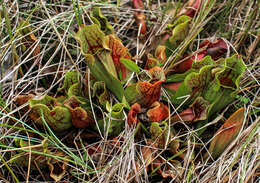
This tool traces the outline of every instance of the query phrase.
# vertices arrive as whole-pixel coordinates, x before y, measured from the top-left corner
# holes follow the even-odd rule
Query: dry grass
[[[0,178],[3,182],[34,181],[48,181],[52,180],[46,171],[40,169],[32,171],[30,166],[23,168],[18,165],[10,163],[10,159],[17,149],[14,144],[14,139],[18,137],[40,145],[42,140],[38,138],[31,138],[32,134],[38,134],[42,131],[32,124],[27,125],[28,118],[27,113],[20,112],[27,104],[18,107],[14,102],[17,96],[27,93],[33,93],[37,95],[51,94],[55,95],[54,90],[61,86],[65,73],[71,70],[79,70],[83,77],[86,72],[86,64],[79,47],[73,36],[78,29],[77,16],[71,1],[16,1],[3,0],[1,5],[0,32],[0,59],[1,69],[0,88],[1,98],[6,102],[6,107],[2,107],[0,125],[0,139],[1,149]],[[246,72],[241,80],[239,98],[214,120],[208,124],[212,125],[227,117],[224,112],[230,113],[243,106],[246,110],[246,119],[243,129],[237,138],[216,161],[206,161],[194,162],[192,157],[195,152],[195,142],[201,142],[203,152],[210,142],[203,142],[189,126],[184,126],[186,133],[181,136],[187,140],[187,152],[181,167],[175,167],[169,164],[173,170],[178,169],[179,174],[170,182],[260,182],[260,145],[259,130],[260,120],[259,116],[260,92],[260,48],[259,44],[260,32],[260,2],[248,0],[241,1],[235,0],[204,0],[205,4],[213,2],[212,6],[204,6],[205,10],[201,11],[201,15],[193,19],[193,26],[189,35],[176,51],[172,58],[176,58],[179,52],[190,41],[192,46],[187,49],[196,50],[201,40],[214,37],[224,37],[231,47],[227,54],[228,57],[233,53],[239,53],[243,55],[243,59],[247,67]],[[94,157],[87,156],[86,149],[93,145],[86,142],[81,138],[86,132],[82,130],[74,130],[59,137],[47,131],[44,135],[38,135],[47,138],[53,151],[62,149],[66,157],[55,156],[55,158],[62,160],[66,159],[70,168],[61,179],[68,182],[157,182],[157,177],[146,171],[146,165],[140,151],[144,144],[134,140],[134,130],[129,128],[126,121],[126,128],[120,135],[120,148],[105,134],[96,144],[102,151]],[[91,1],[80,1],[81,15],[83,23],[89,22],[89,9],[95,5],[101,6],[103,15],[108,17],[116,33],[140,65],[142,56],[146,54],[154,43],[157,35],[165,29],[167,24],[173,17],[166,14],[164,9],[167,5],[178,6],[178,1],[148,1],[144,2],[156,4],[145,10],[149,31],[145,38],[139,37],[140,33],[133,17],[133,10],[129,1]],[[19,22],[22,18],[29,21],[31,29],[37,40],[29,49],[23,51],[21,47],[21,41],[25,36],[19,35]],[[153,149],[153,153],[162,158],[163,149]],[[30,158],[33,150],[33,145],[23,150],[28,152]],[[35,56],[33,54],[38,44],[41,52]],[[138,158],[142,163],[135,165]],[[169,59],[165,67],[171,64]],[[106,115],[105,111],[100,108],[101,112]],[[169,101],[169,106],[173,105]],[[152,20],[155,16],[156,21]]]

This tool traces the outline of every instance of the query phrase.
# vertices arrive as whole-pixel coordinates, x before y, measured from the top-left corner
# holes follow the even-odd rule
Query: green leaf
[[[123,58],[120,59],[120,60],[122,64],[124,64],[125,67],[131,71],[134,72],[138,73],[141,72],[137,64],[131,60]]]
[[[189,70],[183,73],[170,75],[171,76],[167,76],[167,78],[166,82],[178,82],[185,81],[183,80],[187,77],[185,76],[188,76],[190,73],[195,72],[197,71],[194,69],[189,69]]]
[[[9,113],[10,111],[11,110],[7,107],[5,102],[3,98],[2,97],[1,95],[0,98],[0,103],[1,111],[3,109],[7,110],[5,111]]]
[[[200,60],[196,60],[194,63],[193,61],[192,68],[193,69],[195,70],[198,71],[203,67],[209,65],[216,65],[216,62],[210,57],[212,56],[206,56],[204,57]]]

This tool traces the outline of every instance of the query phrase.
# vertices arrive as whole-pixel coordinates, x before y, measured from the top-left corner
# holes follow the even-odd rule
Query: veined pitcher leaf
[[[161,67],[157,66],[154,67],[148,70],[148,72],[152,78],[152,81],[163,81],[163,83],[166,79],[164,72],[164,71]]]
[[[73,125],[78,128],[84,128],[92,125],[96,123],[95,122],[92,115],[91,111],[88,111],[81,107],[81,106],[85,104],[85,102],[80,101],[77,97],[73,96],[71,96],[71,97],[64,101],[64,106],[66,106],[69,110],[71,114],[72,122]]]
[[[147,107],[154,103],[154,102],[159,100],[161,92],[161,85],[163,81],[157,81],[153,83],[139,81],[137,84],[133,84],[129,86],[125,89],[125,95],[126,99],[129,103],[131,105],[135,103],[139,103],[142,106]]]
[[[218,69],[216,66],[212,65],[206,65],[199,70],[199,73],[195,72],[190,73],[185,79],[184,82],[178,89],[175,96],[174,95],[174,100],[179,103],[183,102],[186,99],[177,100],[177,98],[181,97],[188,94],[190,95],[190,100],[189,98],[190,103],[192,102],[199,96],[203,97],[203,98],[211,103],[220,95],[219,90],[219,85],[215,82],[215,78],[212,74],[212,73],[214,69]]]
[[[212,76],[211,71],[215,68],[217,67],[209,65],[202,68],[201,68],[199,73],[196,73],[194,72],[188,75],[185,79],[184,83],[188,90],[191,91],[191,98],[195,99],[196,97],[201,96],[206,100],[209,101],[214,101],[217,94],[217,89],[216,91],[212,90],[214,89],[210,90],[212,88],[210,82],[211,84],[214,79],[214,76]]]
[[[72,126],[71,119],[71,115],[69,110],[65,107],[64,107],[56,101],[56,99],[47,95],[46,94],[43,98],[39,99],[33,99],[29,100],[29,104],[32,110],[32,114],[30,114],[30,117],[36,122],[42,125],[43,125],[43,122],[41,117],[45,118],[44,119],[51,128],[55,131],[63,131],[68,129]]]
[[[109,90],[121,101],[122,101],[124,93],[123,87],[121,83],[117,78],[117,74],[115,68],[111,55],[110,51],[104,48],[104,40],[105,36],[104,34],[100,29],[98,25],[87,25],[89,26],[83,25],[78,32],[75,37],[79,42],[81,46],[81,50],[83,55],[84,55],[91,73],[97,81],[104,81]]]
[[[164,45],[163,45],[158,45],[155,51],[155,56],[160,62],[158,63],[163,64],[167,59],[165,52],[166,48]]]
[[[202,120],[206,120],[208,115],[208,111],[210,104],[209,102],[205,100],[201,97],[200,96],[195,99],[195,100],[191,105],[190,107],[186,109],[178,115],[173,116],[171,119],[172,122],[179,121],[183,121],[187,123],[190,123]]]
[[[155,122],[159,122],[166,119],[169,115],[169,110],[167,106],[161,102],[160,102],[157,101],[152,104],[151,109],[150,108],[147,112],[147,115],[150,121]]]
[[[152,54],[147,54],[147,58],[146,62],[145,69],[147,69],[147,70],[159,65],[160,65],[160,61],[155,58],[154,58]]]
[[[222,153],[234,139],[235,139],[242,127],[245,116],[244,115],[244,108],[240,108],[228,118],[222,126],[216,133],[216,134],[210,144],[209,151],[211,155],[214,159],[220,156]]]
[[[164,121],[162,123],[154,122],[151,124],[150,128],[150,132],[152,136],[152,140],[155,141],[159,148],[163,148],[168,145],[166,144],[168,140],[166,139],[171,139],[171,134],[167,134],[170,132],[168,124]]]
[[[129,126],[132,127],[136,127],[139,121],[138,122],[137,114],[141,112],[141,106],[137,103],[136,103],[132,105],[129,112],[128,113],[127,121]]]
[[[107,71],[103,65],[103,64],[98,61],[95,61],[95,59],[92,55],[88,54],[89,55],[85,55],[85,57],[88,62],[88,66],[90,70],[92,75],[94,76],[96,80],[105,82],[108,89],[121,101],[122,101],[124,95],[124,91],[123,87],[121,83],[118,79],[114,77],[109,73]]]
[[[120,39],[115,35],[111,35],[113,34],[106,36],[104,39],[103,45],[105,49],[109,50],[115,67],[116,67],[117,71],[117,76],[123,75],[122,76],[122,80],[127,78],[130,76],[131,72],[128,71],[131,70],[131,67],[130,68],[126,67],[129,65],[132,66],[135,63],[129,59],[131,59],[131,56],[128,50],[122,43]],[[121,62],[121,59],[126,59],[129,61],[127,65]],[[129,64],[132,62],[132,65]]]
[[[57,90],[62,91],[63,91],[67,94],[69,95],[70,93],[70,95],[74,94],[78,95],[79,94],[79,90],[78,86],[79,88],[80,78],[80,73],[76,71],[70,71],[65,74],[65,77],[62,87]]]
[[[119,103],[116,104],[112,106],[112,111],[110,111],[110,116],[105,118],[98,121],[98,125],[101,131],[101,132],[108,133],[108,136],[112,137],[117,136],[121,133],[125,126],[124,115],[123,111],[124,105],[125,104]]]
[[[238,89],[239,82],[242,75],[245,69],[245,66],[242,60],[236,54],[230,58],[220,60],[216,63],[208,56],[204,58],[200,61],[195,62],[192,69],[190,70],[191,74],[187,72],[183,74],[179,74],[174,77],[174,75],[169,79],[175,81],[180,81],[185,76],[184,82],[176,87],[177,91],[171,99],[173,103],[178,104],[182,103],[183,101],[187,99],[185,96],[189,97],[185,105],[191,104],[197,97],[201,97],[205,100],[209,102],[208,112],[208,117],[220,111],[231,102],[233,101],[235,97],[232,93]]]
[[[140,24],[142,26],[141,29],[141,34],[146,34],[146,24],[145,19],[146,19],[145,15],[143,11],[136,11],[135,13],[134,11],[134,16],[136,20],[136,24],[137,22],[139,28]],[[133,4],[133,8],[138,10],[138,9],[140,10],[144,10],[144,5],[142,0],[132,0]]]
[[[165,44],[166,46],[166,54],[167,58],[171,56],[172,52],[172,50],[175,50],[179,45],[187,36],[189,32],[189,26],[191,19],[190,17],[183,15],[184,16],[180,16],[173,24],[169,24],[168,27],[170,29],[172,29],[172,34],[167,40]]]
[[[47,164],[48,164],[50,172],[50,177],[54,179],[56,181],[54,182],[59,182],[63,177],[65,175],[68,163],[68,162],[64,160],[60,161],[54,158],[48,158]],[[64,152],[56,152],[51,154],[54,156],[63,157],[64,157],[68,159],[69,159],[69,156],[66,156]]]
[[[237,89],[239,86],[240,79],[246,68],[240,55],[233,55],[233,56],[225,59],[223,65],[224,69],[216,74],[217,81],[221,86],[226,88]]]
[[[80,43],[81,47],[81,51],[83,55],[87,58],[90,53],[95,58],[94,60],[103,64],[105,70],[114,77],[118,79],[117,74],[110,51],[105,46],[105,34],[102,32],[97,24],[92,24],[94,25],[85,25],[81,26],[78,32],[77,32],[75,36],[76,40]],[[86,59],[89,67],[89,63],[90,64],[88,59]],[[92,75],[93,74],[93,70],[91,70]],[[103,68],[99,68],[102,69],[104,69]]]
[[[101,49],[103,49],[103,40],[105,36],[105,34],[101,31],[99,26],[96,24],[92,24],[94,25],[82,25],[79,30],[76,34],[75,37],[80,44],[81,48],[81,51],[83,55],[88,54],[95,54]]]
[[[156,122],[153,122],[150,127],[150,132],[152,136],[152,140],[154,141],[157,146],[158,147],[163,149],[168,146],[170,147],[170,151],[174,154],[177,153],[179,147],[179,143],[178,140],[171,140],[174,135],[174,130],[169,127],[167,122],[165,121],[164,121],[160,123]]]
[[[41,155],[36,152],[39,152],[49,154],[51,153],[49,149],[48,148],[48,144],[43,141],[42,140],[42,144],[36,144],[40,146],[32,148],[31,149],[31,168],[32,170],[36,170],[40,168],[43,169],[47,167],[47,163],[46,162],[48,159],[48,157]],[[29,153],[22,150],[20,151],[18,151],[17,154],[11,156],[10,163],[14,163],[21,167],[28,167],[28,163],[30,163]],[[29,146],[29,144],[28,142],[21,139],[19,139],[15,138],[15,142],[18,147],[21,148],[21,149]],[[36,145],[31,142],[30,146]]]
[[[95,24],[99,25],[100,28],[106,35],[114,33],[113,32],[113,28],[111,24],[110,25],[106,17],[104,16],[103,15],[99,7],[93,7],[93,9],[94,10],[90,11],[90,17]]]
[[[176,73],[169,76],[167,78],[166,82],[179,82],[184,81],[184,80],[190,73],[195,72],[199,72],[202,67],[209,65],[216,65],[215,61],[209,56],[205,56],[207,57],[202,58],[204,59],[198,60],[192,63],[192,67],[190,69],[183,73]],[[179,65],[186,64],[184,63],[180,63]]]
[[[165,77],[163,69],[157,66],[148,71],[151,77],[150,81],[139,81],[136,83],[129,86],[125,89],[125,95],[126,99],[129,103],[131,105],[135,103],[139,103],[142,107],[148,107],[154,103],[154,102],[159,100],[161,92],[161,88],[162,84],[165,80]]]
[[[93,97],[97,97],[99,103],[104,107],[106,106],[106,104],[109,100],[109,92],[107,91],[105,82],[101,81],[97,81],[99,82],[95,82],[93,86]]]
[[[67,92],[68,97],[73,96],[81,96],[82,92],[81,93],[80,83],[76,83],[72,85],[71,85],[68,90],[68,94]]]

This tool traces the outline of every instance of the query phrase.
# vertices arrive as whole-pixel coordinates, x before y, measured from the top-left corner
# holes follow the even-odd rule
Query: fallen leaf
[[[16,96],[14,100],[17,104],[19,106],[21,106],[27,103],[28,103],[29,100],[34,98],[36,96],[32,94],[27,94],[25,95],[20,95]],[[29,109],[29,106],[27,106],[21,110],[26,111],[30,110]]]
[[[146,171],[148,171],[149,166],[151,165],[154,159],[155,154],[156,156],[155,151],[156,151],[155,148],[156,148],[154,143],[150,140],[148,140],[146,146],[144,146],[141,148],[141,152],[143,160],[145,164]]]
[[[244,108],[240,108],[228,118],[222,126],[216,133],[216,134],[210,144],[209,151],[210,155],[215,159],[221,155],[228,146],[236,137],[241,129],[243,125],[243,122],[245,118],[244,113]],[[207,154],[204,156],[206,157],[209,155]]]
[[[50,177],[54,179],[56,183],[62,179],[66,172],[68,162],[64,160],[60,161],[59,161],[56,159],[52,158],[48,158],[48,159],[47,163],[50,171]],[[62,157],[69,158],[68,156],[64,156],[66,155],[62,152],[55,152],[57,153],[52,153],[53,156],[57,156]]]
[[[152,168],[153,172],[155,169],[157,173],[162,176],[163,179],[171,178],[172,180],[173,178],[175,179],[180,177],[182,170],[182,164],[177,160],[173,160],[167,161],[161,158],[156,158],[152,163]]]

